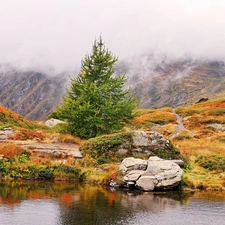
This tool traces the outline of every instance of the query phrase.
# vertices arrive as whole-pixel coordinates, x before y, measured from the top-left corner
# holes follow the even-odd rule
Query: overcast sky
[[[101,34],[106,46],[122,60],[138,55],[153,53],[157,55],[165,54],[170,58],[176,57],[189,56],[197,58],[216,59],[225,61],[225,0],[0,0],[0,62],[8,62],[25,67],[35,67],[39,68],[52,67],[58,72],[66,70],[73,70],[80,65],[80,61],[86,54],[90,52],[94,39]]]

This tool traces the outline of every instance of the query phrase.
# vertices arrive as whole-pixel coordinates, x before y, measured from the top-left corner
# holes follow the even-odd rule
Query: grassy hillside
[[[111,176],[117,176],[119,173],[114,165],[122,160],[122,158],[116,158],[112,151],[109,151],[114,163],[102,164],[106,158],[94,158],[91,156],[93,148],[106,150],[106,146],[116,147],[122,141],[121,138],[125,135],[128,146],[129,138],[126,134],[135,130],[155,131],[165,135],[187,160],[188,164],[185,168],[184,182],[183,183],[184,187],[194,189],[225,190],[225,98],[211,100],[189,106],[176,108],[175,110],[178,115],[182,116],[184,128],[179,134],[175,135],[178,124],[176,116],[172,108],[150,109],[139,109],[134,112],[135,117],[131,123],[126,125],[126,127],[121,134],[116,134],[99,137],[94,140],[80,140],[68,134],[61,134],[57,133],[55,128],[51,129],[37,123],[26,120],[21,116],[9,110],[4,107],[0,106],[0,129],[11,126],[22,134],[25,130],[30,132],[26,139],[34,139],[40,142],[50,142],[53,137],[57,136],[60,142],[84,144],[81,146],[89,145],[90,154],[85,154],[83,159],[66,159],[65,164],[63,168],[58,168],[58,165],[49,158],[45,157],[39,158],[31,154],[29,161],[26,155],[21,158],[15,158],[15,163],[8,166],[12,177],[19,176],[21,163],[24,171],[26,167],[31,174],[34,173],[33,169],[38,173],[60,177],[65,177],[70,178],[84,176],[93,182],[103,183]],[[23,156],[23,150],[14,143],[0,143],[0,153],[5,150],[10,158]],[[67,169],[74,166],[77,170]],[[24,162],[29,162],[29,164],[24,164]],[[15,153],[19,153],[16,157]],[[0,170],[4,168],[0,166]],[[66,171],[69,172],[66,176]]]
[[[36,125],[35,123],[27,120],[25,118],[18,114],[10,110],[5,107],[0,105],[0,129],[1,129],[5,127],[16,127],[31,128]]]

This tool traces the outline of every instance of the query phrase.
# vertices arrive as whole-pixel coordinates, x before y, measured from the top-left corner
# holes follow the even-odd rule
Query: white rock
[[[60,123],[64,123],[66,122],[56,119],[52,119],[54,118],[48,120],[45,122],[45,126],[46,125],[50,127],[53,127]]]
[[[136,187],[145,191],[153,191],[158,182],[157,181],[155,178],[155,176],[142,176],[137,180],[136,185]]]
[[[125,174],[127,175],[123,177],[125,178],[123,178],[125,182],[133,181],[137,181],[142,174],[146,172],[145,171],[139,170],[133,170],[131,171],[127,174]]]

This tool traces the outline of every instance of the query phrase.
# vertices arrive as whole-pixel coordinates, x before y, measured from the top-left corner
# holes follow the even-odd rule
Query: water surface
[[[0,224],[5,225],[87,225],[93,225],[97,224],[110,225],[148,225],[169,225],[190,225],[194,224],[205,225],[221,225],[225,224],[225,193],[221,192],[212,192],[184,193],[177,192],[161,193],[154,193],[125,190],[117,190],[104,187],[61,182],[30,182],[14,181],[6,182],[0,181]]]

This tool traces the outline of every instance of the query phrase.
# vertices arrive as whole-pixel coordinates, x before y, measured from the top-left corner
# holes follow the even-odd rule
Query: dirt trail
[[[181,131],[185,130],[185,128],[183,124],[182,117],[175,112],[175,109],[172,110],[174,111],[172,111],[174,115],[175,115],[177,119],[177,124],[178,122],[175,132],[170,138],[173,138],[177,136],[181,133]]]
[[[12,128],[5,128],[2,130],[0,130],[0,144],[3,143],[14,143],[21,146],[25,149],[28,149],[34,152],[52,155],[62,154],[67,155],[71,155],[76,158],[82,158],[81,152],[79,150],[80,145],[74,144],[55,142],[39,142],[35,140],[24,140],[26,141],[13,140],[9,137],[14,134],[14,132]]]

